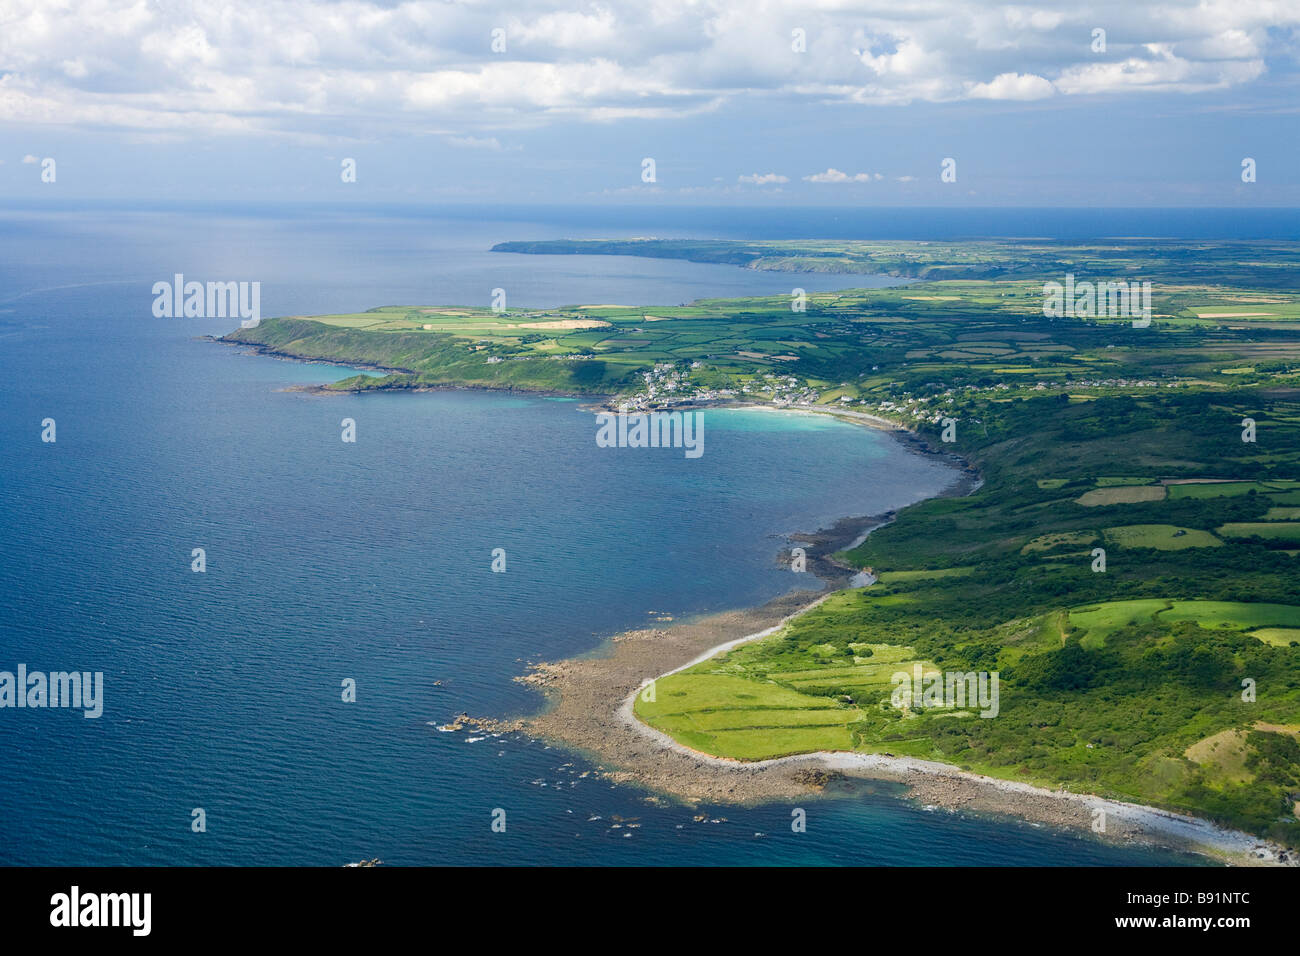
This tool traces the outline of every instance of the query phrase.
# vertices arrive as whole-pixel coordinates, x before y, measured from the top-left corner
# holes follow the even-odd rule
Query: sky
[[[395,202],[879,206],[1300,206],[1300,0],[1090,0],[1029,4],[918,0],[867,2],[744,0],[606,0],[561,6],[525,0],[409,2],[0,0],[0,198],[270,200]],[[1253,160],[1254,182],[1242,181],[1245,160]]]

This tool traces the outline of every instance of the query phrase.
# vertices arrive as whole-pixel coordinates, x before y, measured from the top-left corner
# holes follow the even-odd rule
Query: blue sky
[[[0,197],[365,201],[884,205],[1300,205],[1300,0],[1041,3],[857,2],[595,2],[561,8],[533,2],[310,3],[304,0],[259,3],[7,0],[0,40]],[[1241,162],[1256,160],[1257,182],[1241,182]],[[944,158],[956,160],[956,182],[939,180]],[[341,181],[343,160],[356,160],[356,182]],[[643,182],[642,162],[655,160],[655,183]],[[55,182],[41,181],[46,159],[55,160]]]

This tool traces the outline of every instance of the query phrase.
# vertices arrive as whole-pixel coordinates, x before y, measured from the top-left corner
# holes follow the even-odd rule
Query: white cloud
[[[1264,72],[1264,63],[1258,59],[1197,62],[1182,58],[1167,44],[1148,44],[1145,56],[1128,58],[1122,61],[1072,67],[1063,72],[1056,82],[1056,87],[1065,94],[1088,94],[1121,92],[1137,90],[1191,93],[1230,87],[1255,79]]]
[[[737,182],[755,185],[781,184],[788,183],[789,177],[775,173],[769,173],[765,174],[740,175]]]
[[[967,90],[967,97],[978,99],[1009,100],[1033,100],[1042,99],[1054,95],[1055,89],[1052,83],[1043,77],[1032,74],[1002,73],[987,83],[972,84]]]
[[[605,51],[618,42],[618,20],[609,8],[595,8],[591,13],[561,12],[543,14],[530,21],[512,16],[506,29],[507,51],[512,40],[531,48],[546,45],[559,50],[582,50],[592,53]]]
[[[502,145],[496,137],[481,138],[472,136],[448,136],[446,142],[458,147],[484,149],[495,151],[499,151],[503,149]]]
[[[22,162],[24,164],[34,164],[39,163],[39,158],[32,154],[28,154],[23,157]]]
[[[879,173],[861,173],[850,175],[832,167],[824,172],[802,177],[804,181],[816,183],[866,183],[882,179],[883,175]]]
[[[280,0],[234,5],[207,0],[7,0],[0,37],[0,122],[120,127],[151,134],[173,131],[287,133],[295,136],[374,137],[392,130],[458,129],[485,140],[497,131],[574,118],[596,122],[703,114],[735,99],[780,96],[791,102],[899,105],[917,101],[1018,100],[1156,91],[1193,93],[1246,85],[1295,55],[1300,44],[1300,3],[1295,0],[1163,0],[1158,4],[1092,0],[1087,10],[976,0],[954,5],[944,0],[822,0],[812,5],[803,0],[598,0],[561,12],[548,0],[481,0],[477,2],[358,0]],[[1105,26],[1111,51],[1097,54],[1090,49],[1091,29]],[[807,51],[793,52],[789,33],[796,24],[807,32]],[[506,51],[491,52],[491,31],[505,30]]]

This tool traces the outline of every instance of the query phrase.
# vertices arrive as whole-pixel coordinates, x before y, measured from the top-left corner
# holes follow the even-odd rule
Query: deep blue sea
[[[607,636],[667,614],[675,618],[759,603],[798,583],[774,561],[787,536],[849,514],[877,513],[938,492],[952,477],[943,465],[904,452],[885,435],[820,418],[755,411],[705,411],[705,455],[693,461],[672,450],[612,453],[595,445],[593,417],[574,401],[470,392],[320,397],[285,389],[343,377],[349,370],[257,357],[198,337],[230,331],[234,321],[153,317],[151,286],[180,272],[196,280],[261,281],[264,315],[354,311],[387,304],[487,304],[493,288],[506,287],[512,307],[591,302],[667,305],[702,297],[788,292],[790,277],[719,266],[613,257],[530,257],[486,252],[497,240],[587,235],[759,235],[745,217],[689,209],[611,223],[609,209],[530,220],[517,212],[185,206],[139,209],[23,206],[0,211],[0,669],[103,671],[104,715],[92,721],[71,710],[0,709],[0,864],[338,864],[368,857],[395,864],[1100,864],[1189,862],[1171,853],[1118,848],[1013,821],[927,811],[886,794],[810,803],[806,834],[791,833],[789,806],[707,808],[725,824],[695,824],[691,808],[653,805],[639,788],[596,780],[583,757],[522,738],[437,732],[455,714],[522,715],[541,706],[540,696],[512,680],[530,662],[594,651]],[[799,276],[809,290],[868,285],[863,277]],[[835,234],[836,223],[803,217],[802,235]],[[357,443],[340,442],[340,419],[357,421]],[[207,573],[190,571],[192,548],[206,549]],[[507,572],[490,572],[492,549],[506,549]],[[507,832],[491,832],[492,809],[507,810]],[[44,418],[56,419],[57,442],[40,441]],[[342,680],[356,680],[357,702],[341,701]],[[205,811],[206,833],[191,832],[193,809]],[[614,830],[616,815],[642,825]]]

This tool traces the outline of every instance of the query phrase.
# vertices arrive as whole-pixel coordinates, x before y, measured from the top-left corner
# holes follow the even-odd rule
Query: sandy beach
[[[1071,829],[1115,843],[1144,843],[1206,855],[1225,863],[1241,865],[1297,864],[1285,849],[1248,834],[1219,827],[1206,820],[1135,804],[983,776],[944,764],[884,754],[823,752],[748,763],[695,752],[639,721],[631,710],[636,695],[650,680],[678,671],[746,642],[761,639],[849,584],[856,571],[831,560],[831,555],[850,546],[894,516],[887,514],[842,519],[829,529],[790,537],[807,549],[810,570],[825,582],[823,590],[787,593],[759,607],[729,611],[661,627],[638,629],[616,635],[591,656],[533,664],[518,680],[544,691],[549,705],[540,714],[511,721],[485,719],[472,722],[498,730],[517,731],[589,754],[607,779],[637,784],[688,804],[784,802],[850,796],[866,781],[888,781],[904,786],[906,797],[925,806],[965,812],[1009,816],[1036,824]],[[835,416],[887,431],[913,449],[932,454],[944,453],[914,434],[875,416],[835,409]],[[944,496],[968,494],[981,483],[974,469],[961,465]]]

